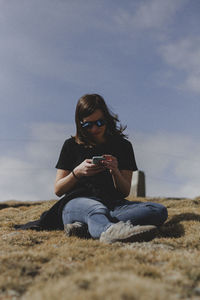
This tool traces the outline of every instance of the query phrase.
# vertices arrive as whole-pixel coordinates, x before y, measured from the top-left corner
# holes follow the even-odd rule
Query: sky
[[[185,197],[194,198],[200,195],[200,117],[200,1],[192,0],[66,0],[0,0],[0,201],[13,199],[20,200],[41,200],[58,199],[54,194],[54,184],[56,172],[55,166],[64,140],[75,134],[74,113],[78,99],[85,93],[97,93],[103,96],[110,109],[119,116],[121,123],[127,126],[126,133],[133,145],[138,168],[145,172],[147,197]]]

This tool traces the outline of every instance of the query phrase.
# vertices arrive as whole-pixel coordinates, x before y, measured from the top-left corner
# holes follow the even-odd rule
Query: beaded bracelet
[[[76,176],[73,170],[72,173],[75,179],[79,180],[79,177]]]

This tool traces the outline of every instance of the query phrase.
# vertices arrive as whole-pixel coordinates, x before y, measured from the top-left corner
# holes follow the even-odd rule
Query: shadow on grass
[[[192,213],[184,213],[173,216],[172,218],[159,228],[159,233],[160,237],[167,237],[178,238],[184,235],[185,233],[184,226],[179,222],[186,221],[199,221],[200,223],[200,215]]]
[[[37,206],[43,204],[43,202],[42,201],[38,202],[31,202],[30,200],[30,203],[24,202],[17,202],[15,203],[11,202],[11,205],[8,200],[8,203],[4,203],[0,204],[0,210],[7,208],[16,208],[24,206],[27,207],[33,206]]]

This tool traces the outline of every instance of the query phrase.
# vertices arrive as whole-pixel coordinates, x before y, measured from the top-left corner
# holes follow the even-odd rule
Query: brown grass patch
[[[73,237],[69,238],[61,231],[45,231],[39,232],[30,230],[24,231],[13,231],[13,224],[26,222],[38,218],[43,211],[51,207],[55,201],[37,202],[16,202],[16,201],[1,203],[0,208],[0,234],[1,238],[0,259],[0,299],[47,299],[51,300],[64,299],[76,300],[89,299],[141,300],[146,299],[150,300],[187,299],[200,299],[200,246],[199,242],[200,208],[200,198],[192,199],[141,199],[141,201],[152,201],[164,204],[168,208],[169,217],[165,225],[160,228],[158,236],[150,242],[138,243],[118,243],[111,245],[100,244],[98,240],[86,240]]]

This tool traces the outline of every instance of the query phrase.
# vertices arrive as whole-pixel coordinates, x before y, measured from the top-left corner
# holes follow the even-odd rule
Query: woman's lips
[[[98,132],[93,133],[93,135],[99,135],[101,132],[100,131]]]

